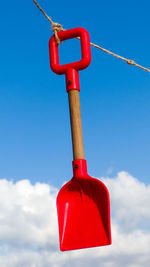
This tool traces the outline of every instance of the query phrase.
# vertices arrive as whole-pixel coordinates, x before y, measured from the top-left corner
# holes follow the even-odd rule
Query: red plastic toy
[[[62,188],[59,192],[57,198],[57,205],[60,247],[61,251],[108,245],[111,244],[110,208],[109,192],[104,184],[100,180],[93,178],[88,175],[86,161],[84,155],[82,129],[80,109],[79,94],[80,87],[79,84],[79,76],[78,71],[87,67],[90,63],[91,59],[90,40],[88,32],[82,28],[77,28],[57,33],[61,41],[62,41],[80,36],[81,43],[82,59],[73,63],[63,65],[59,65],[58,46],[54,36],[52,36],[49,43],[50,55],[50,64],[53,71],[58,74],[66,74],[66,84],[69,100],[70,114],[73,149],[73,178],[66,184]]]

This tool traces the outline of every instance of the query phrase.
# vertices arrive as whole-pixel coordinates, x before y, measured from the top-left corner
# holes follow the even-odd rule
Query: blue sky
[[[0,137],[0,177],[17,180],[27,178],[32,182],[41,181],[51,183],[56,186],[60,187],[63,181],[72,177],[72,152],[70,128],[68,105],[68,100],[65,87],[65,77],[56,75],[50,70],[49,63],[48,41],[52,34],[50,24],[37,9],[32,1],[22,1],[1,2],[1,9],[0,23],[1,31],[1,59],[0,70],[1,74],[0,85],[0,122],[1,126]],[[99,177],[104,176],[112,170],[110,176],[124,170],[139,178],[144,182],[148,184],[150,169],[149,159],[150,147],[150,77],[148,73],[112,57],[92,47],[92,61],[90,67],[80,73],[81,94],[80,93],[85,153],[88,165],[89,174]],[[149,52],[150,42],[149,13],[150,5],[149,1],[94,1],[91,5],[91,1],[61,2],[56,3],[46,0],[39,3],[53,20],[60,23],[67,29],[80,26],[85,27],[89,32],[92,41],[125,57],[130,58],[145,66],[150,67],[150,56]],[[77,58],[80,54],[80,48],[78,40],[62,43],[60,50],[62,63]]]
[[[59,251],[58,231],[56,207],[56,194],[64,182],[70,180],[72,176],[72,150],[68,100],[65,85],[65,77],[54,74],[50,68],[48,43],[52,33],[50,24],[39,11],[31,0],[25,1],[8,1],[1,2],[0,17],[0,29],[1,33],[0,50],[0,164],[0,266],[15,267],[19,266],[30,267],[34,266],[39,267],[78,267],[104,266],[115,267],[138,267],[149,266],[150,258],[150,183],[149,179],[150,167],[149,161],[150,147],[150,79],[149,73],[127,64],[92,47],[92,63],[86,70],[80,72],[80,78],[81,90],[80,94],[85,154],[88,165],[88,171],[91,176],[98,177],[106,184],[110,192],[111,206],[112,246],[108,246],[63,253]],[[150,4],[149,0],[137,1],[133,0],[121,1],[58,1],[38,0],[39,3],[53,20],[62,24],[65,29],[81,26],[89,31],[92,42],[150,68],[150,56],[149,52],[150,42]],[[80,43],[77,39],[64,42],[60,47],[60,60],[62,64],[80,58]]]

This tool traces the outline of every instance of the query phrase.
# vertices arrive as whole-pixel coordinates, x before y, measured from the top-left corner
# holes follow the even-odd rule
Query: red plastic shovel
[[[78,71],[84,69],[89,65],[91,60],[90,41],[88,32],[82,28],[75,28],[67,31],[59,32],[58,35],[61,41],[77,37],[80,37],[81,44],[82,58],[80,61],[63,65],[59,65],[58,45],[57,44],[54,36],[52,36],[49,43],[50,53],[50,63],[53,71],[58,74],[66,74],[66,85],[69,98],[70,115],[72,135],[73,151],[74,160],[73,161],[73,178],[66,184],[62,188],[59,192],[57,198],[57,206],[59,230],[60,246],[61,251],[85,248],[108,245],[111,244],[110,210],[110,206],[109,193],[105,185],[97,179],[90,177],[87,172],[86,160],[84,158],[83,140],[82,131],[80,107],[79,96],[80,87],[79,84],[79,76]]]

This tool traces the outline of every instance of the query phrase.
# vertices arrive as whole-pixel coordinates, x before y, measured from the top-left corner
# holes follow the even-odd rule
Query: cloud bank
[[[4,179],[0,179],[0,267],[60,267],[65,266],[80,267],[84,266],[89,267],[93,266],[97,267],[101,266],[108,267],[141,267],[149,266],[150,260],[150,185],[146,185],[126,172],[119,172],[115,178],[106,177],[101,179],[107,186],[110,192],[112,220],[112,246],[94,248],[83,250],[64,252],[59,252],[58,235],[58,231],[55,202],[58,189],[48,184],[37,183],[33,186],[29,180],[21,180],[15,183]]]

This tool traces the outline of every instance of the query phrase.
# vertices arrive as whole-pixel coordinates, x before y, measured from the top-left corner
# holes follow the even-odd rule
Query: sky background
[[[24,211],[24,202],[15,203],[17,197],[26,200],[26,192],[32,195],[37,194],[39,203],[41,198],[37,192],[37,181],[41,192],[48,192],[48,196],[54,205],[56,196],[50,188],[57,192],[65,181],[70,180],[72,176],[72,150],[68,100],[65,85],[65,77],[54,74],[50,69],[48,43],[52,33],[50,24],[31,1],[8,1],[1,2],[0,15],[0,30],[1,34],[0,47],[0,177],[4,190],[0,198],[1,210],[7,211],[5,204],[8,195],[13,195],[14,199],[8,198],[8,206],[13,203],[13,213],[8,209],[7,216],[5,212],[0,220],[0,225],[9,222],[11,218],[18,214],[15,209],[16,205],[20,205],[20,213]],[[133,206],[140,207],[135,217],[135,223],[128,241],[124,244],[121,240],[123,255],[126,255],[127,244],[133,246],[132,240],[137,240],[137,247],[131,256],[134,264],[134,256],[139,253],[141,240],[145,243],[150,245],[149,213],[149,208],[143,211],[143,207],[150,203],[149,192],[150,166],[149,162],[150,146],[150,78],[149,73],[139,69],[109,55],[91,46],[92,58],[90,66],[79,74],[81,89],[80,96],[84,143],[89,175],[96,177],[105,177],[111,192],[113,220],[113,230],[115,238],[124,239],[127,231],[133,223],[130,217],[125,221],[125,215],[129,208],[126,198],[133,202]],[[89,31],[91,41],[107,49],[133,60],[146,67],[150,67],[150,18],[149,14],[150,4],[148,0],[138,1],[133,0],[121,1],[60,1],[38,0],[40,4],[53,21],[61,23],[64,28],[84,27]],[[12,240],[17,238],[12,227],[8,235],[0,235],[2,256],[16,249],[16,261],[11,265],[4,263],[2,258],[1,266],[18,267],[19,254],[24,258],[27,241],[23,239],[23,231],[19,232],[22,255],[18,253],[17,246]],[[61,64],[80,59],[80,42],[76,40],[69,40],[60,45],[60,60]],[[58,253],[57,240],[57,230],[55,226],[53,231],[56,235],[50,244],[42,240],[47,249],[52,246],[52,258],[53,252]],[[58,263],[53,262],[51,266],[70,266],[67,260],[72,258],[71,254],[66,254],[66,263],[64,259]],[[24,266],[46,267],[49,263],[43,263],[41,258],[41,263],[33,265],[28,261]],[[30,251],[41,249],[39,243],[36,247],[35,234],[31,242],[35,241],[35,247],[29,246]],[[126,205],[121,213],[117,205],[118,201]],[[148,257],[150,250],[142,256],[147,263],[149,259]],[[22,223],[22,219],[13,222],[16,228]],[[45,220],[55,225],[55,220],[51,217]],[[32,199],[28,199],[26,213],[30,206]],[[139,235],[145,231],[149,232],[140,239]],[[34,224],[33,218],[27,217],[30,222]],[[55,209],[53,205],[51,214],[55,214]],[[120,190],[121,186],[125,187],[124,193]],[[109,263],[104,266],[118,266]],[[134,193],[135,199],[128,197]],[[142,216],[147,216],[144,223]],[[42,236],[42,232],[38,232],[38,236]],[[35,213],[39,212],[37,205]],[[108,254],[102,250],[102,255]],[[24,227],[28,229],[28,222]],[[114,252],[118,247],[114,245]],[[130,266],[143,266],[142,264]],[[124,258],[118,257],[118,261]],[[18,183],[22,186],[18,188]],[[129,266],[129,262],[124,266]]]

